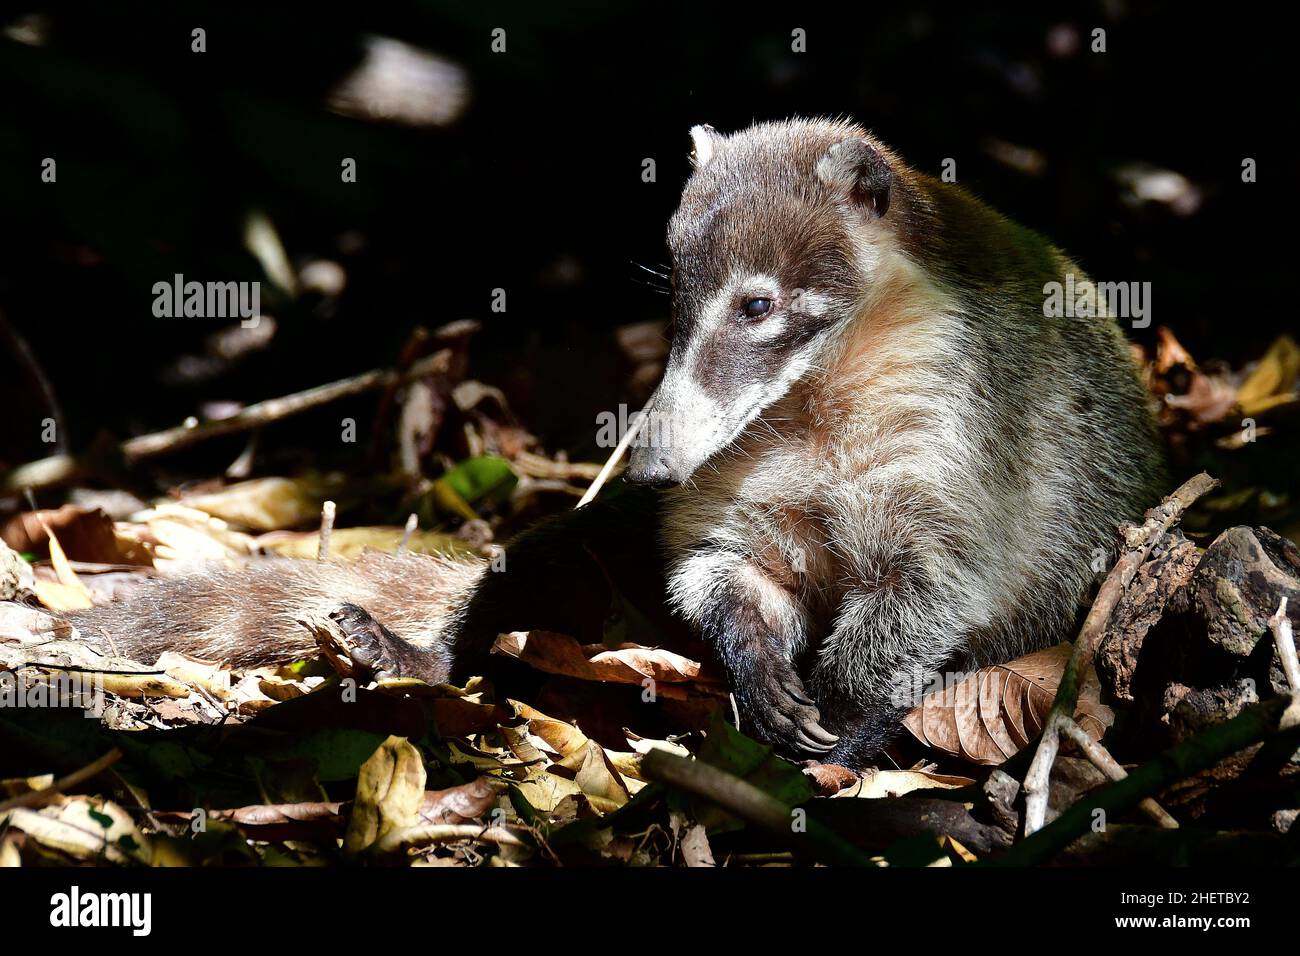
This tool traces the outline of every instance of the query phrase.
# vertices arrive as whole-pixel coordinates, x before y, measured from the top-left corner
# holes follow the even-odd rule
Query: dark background
[[[1047,234],[1098,279],[1153,282],[1153,329],[1169,325],[1194,355],[1246,362],[1295,320],[1277,301],[1289,248],[1273,236],[1286,188],[1278,157],[1282,56],[1269,25],[1256,15],[1205,18],[1179,3],[1096,3],[1007,6],[902,4],[722,8],[699,3],[601,4],[402,2],[346,6],[122,2],[64,6],[36,1],[4,15],[41,14],[47,39],[39,47],[0,38],[0,310],[43,368],[66,419],[69,451],[106,430],[118,436],[175,424],[210,400],[254,401],[392,363],[412,327],[471,317],[485,324],[471,351],[471,375],[506,388],[517,414],[550,447],[595,459],[593,415],[630,397],[611,330],[625,323],[666,317],[667,298],[636,282],[632,262],[665,263],[664,228],[687,172],[688,127],[705,121],[724,131],[791,114],[847,114],[870,128],[915,167],[936,174],[944,157],[956,158],[959,181],[1005,213]],[[421,130],[348,118],[324,108],[325,95],[358,63],[363,34],[394,36],[459,64],[469,84],[469,107],[451,126]],[[197,280],[263,280],[263,306],[280,324],[274,341],[211,381],[179,381],[165,371],[225,322],[154,318],[152,284],[178,273]],[[243,218],[255,208],[271,217],[294,264],[329,258],[346,268],[347,288],[338,299],[277,299],[241,238]],[[0,465],[50,453],[38,440],[44,408],[11,346],[0,358]],[[1179,172],[1199,188],[1202,203],[1189,215],[1158,202],[1129,203],[1116,171],[1134,162]],[[281,439],[339,457],[335,411],[281,425]],[[1034,175],[995,158],[994,142],[1038,150],[1042,168]],[[233,438],[201,452],[229,462],[243,444]],[[39,181],[43,157],[58,159],[58,184]],[[358,183],[339,181],[343,156],[358,159]],[[1241,183],[1241,160],[1258,159],[1260,182]],[[191,28],[207,29],[207,53],[191,53]],[[489,312],[492,289],[507,289],[508,312]],[[1088,51],[1093,27],[1106,29],[1107,53]],[[507,53],[489,51],[492,28],[507,30]],[[807,53],[790,52],[790,30],[807,30]],[[657,160],[657,182],[642,182],[641,161]]]

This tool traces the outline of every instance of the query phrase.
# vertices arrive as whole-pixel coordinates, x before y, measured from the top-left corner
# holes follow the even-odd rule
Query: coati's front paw
[[[754,675],[758,679],[753,693],[745,695],[740,701],[743,718],[748,716],[756,733],[779,750],[792,755],[805,754],[825,754],[835,747],[839,739],[821,727],[821,715],[815,703],[808,697],[801,679],[791,665],[769,666]]]

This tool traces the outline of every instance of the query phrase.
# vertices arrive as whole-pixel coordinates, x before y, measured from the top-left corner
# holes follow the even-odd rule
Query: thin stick
[[[20,807],[30,808],[41,806],[65,790],[72,788],[104,771],[123,757],[123,752],[117,748],[113,748],[103,756],[82,768],[57,779],[48,787],[22,794],[0,803],[0,813]]]
[[[1154,546],[1180,519],[1185,510],[1200,497],[1220,484],[1204,472],[1190,479],[1158,505],[1147,512],[1143,526],[1126,531],[1124,549],[1102,586],[1075,642],[1073,653],[1064,670],[1035,755],[1025,779],[1025,831],[1026,837],[1043,827],[1046,814],[1051,770],[1058,750],[1062,718],[1072,718],[1076,707],[1080,681],[1095,652],[1111,616],[1121,597]]]
[[[593,501],[629,447],[642,431],[649,416],[650,402],[638,414],[634,425],[628,429],[617,445],[593,482],[575,507],[579,508]]]
[[[396,551],[397,555],[405,554],[409,546],[410,541],[414,533],[418,527],[418,515],[414,512],[409,515],[405,525],[403,533]]]
[[[1294,641],[1292,627],[1287,612],[1288,597],[1282,596],[1277,612],[1269,619],[1269,625],[1274,637],[1284,672],[1293,695],[1300,692],[1300,661],[1297,657],[1297,650]]]
[[[118,451],[128,465],[188,447],[211,438],[248,431],[335,401],[446,369],[449,353],[441,352],[416,362],[403,372],[390,369],[374,370],[353,377],[251,405],[232,417],[180,426],[126,440],[118,444]],[[19,466],[0,479],[0,491],[50,487],[73,479],[80,473],[81,463],[69,455],[55,455]]]
[[[1074,742],[1091,762],[1112,781],[1122,780],[1127,777],[1127,773],[1110,754],[1108,750],[1084,731],[1073,719],[1065,718],[1061,724],[1062,732]],[[1179,823],[1152,798],[1143,798],[1138,807],[1160,826],[1171,829],[1179,828]]]
[[[318,544],[318,560],[323,561],[329,559],[330,541],[336,517],[336,505],[334,501],[328,500],[323,503]]]

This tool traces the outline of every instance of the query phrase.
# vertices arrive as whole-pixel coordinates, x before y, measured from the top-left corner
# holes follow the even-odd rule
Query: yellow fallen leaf
[[[93,603],[84,587],[66,585],[56,581],[38,579],[35,583],[35,593],[43,605],[53,611],[63,611],[82,610],[92,607]]]
[[[346,853],[357,854],[392,830],[414,825],[424,798],[426,773],[419,751],[404,737],[390,736],[360,768],[355,801],[343,844]]]
[[[93,604],[90,593],[71,566],[54,532],[42,516],[41,525],[48,537],[51,564],[55,572],[58,584],[62,586],[58,599],[64,601],[64,606],[59,608],[51,608],[57,610],[89,609]],[[70,606],[70,602],[77,600],[77,594],[84,603]],[[41,594],[38,582],[37,594]]]
[[[1274,341],[1258,364],[1239,389],[1237,399],[1242,413],[1248,416],[1265,410],[1290,399],[1288,394],[1293,392],[1300,377],[1300,347],[1290,335],[1282,335]]]

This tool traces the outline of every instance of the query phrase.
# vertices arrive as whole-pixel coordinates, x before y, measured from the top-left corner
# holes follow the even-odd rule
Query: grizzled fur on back
[[[942,669],[982,665],[1065,639],[1092,578],[1091,555],[1112,546],[1117,524],[1136,517],[1164,491],[1158,440],[1131,353],[1113,318],[1045,318],[1043,284],[1083,272],[1035,233],[1008,221],[960,189],[911,171],[861,128],[838,121],[795,121],[758,125],[731,136],[697,132],[697,164],[668,233],[674,260],[676,339],[654,411],[664,414],[677,447],[647,450],[646,473],[667,471],[682,484],[668,492],[663,529],[673,603],[719,646],[751,728],[791,750],[833,751],[829,758],[852,764],[879,750],[895,696]],[[755,325],[736,309],[756,297],[773,303],[768,318]],[[710,419],[727,422],[708,442],[688,447]]]

